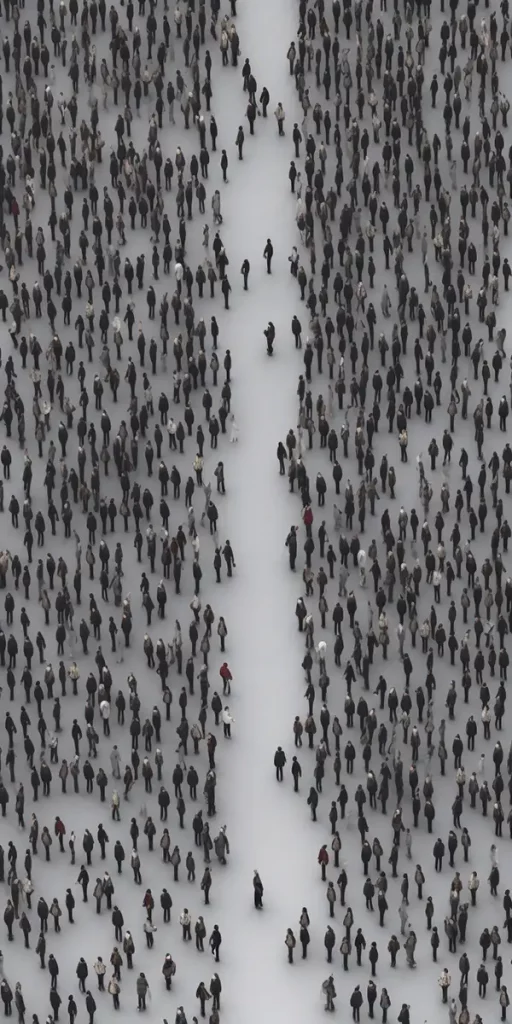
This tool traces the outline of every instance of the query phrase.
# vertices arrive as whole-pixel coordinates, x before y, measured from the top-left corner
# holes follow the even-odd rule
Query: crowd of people
[[[325,890],[324,954],[333,971],[321,986],[326,1011],[334,1012],[338,995],[357,1022],[362,1011],[406,1024],[442,1012],[432,995],[428,964],[440,962],[438,1002],[447,1004],[450,1024],[507,1018],[509,962],[503,944],[512,940],[507,841],[512,838],[512,747],[507,739],[507,680],[512,612],[512,581],[508,564],[512,451],[506,437],[512,392],[507,325],[509,280],[508,233],[512,151],[507,140],[509,103],[504,82],[510,51],[509,8],[441,1],[440,12],[428,3],[347,3],[299,0],[297,36],[286,52],[304,119],[288,126],[294,153],[287,173],[300,241],[288,257],[298,296],[290,336],[298,355],[297,419],[276,446],[279,472],[297,498],[297,522],[283,539],[290,569],[297,579],[295,612],[305,684],[287,740],[274,753],[275,778],[299,794],[320,835],[317,871]],[[291,965],[296,947],[305,961],[311,951],[310,916],[305,906],[283,939]],[[410,1003],[387,965],[421,969]],[[272,355],[275,341],[270,323],[266,349]]]
[[[358,1022],[362,1011],[413,1024],[445,1003],[451,1024],[481,1024],[487,1011],[507,1019],[508,966],[502,942],[512,942],[512,899],[507,884],[507,843],[512,834],[512,750],[505,737],[512,579],[507,573],[512,450],[506,440],[512,386],[507,359],[508,228],[512,173],[505,74],[511,46],[508,0],[478,11],[474,2],[441,4],[360,0],[296,0],[297,38],[279,42],[296,93],[289,109],[258,80],[249,40],[240,39],[237,0],[179,3],[173,10],[149,0],[107,7],[104,0],[39,1],[35,10],[4,0],[0,30],[0,204],[3,401],[0,500],[5,539],[0,557],[0,589],[4,591],[0,641],[5,737],[0,769],[0,805],[6,839],[0,846],[4,907],[6,958],[0,988],[6,1014],[58,1022],[63,1000],[71,1023],[85,1011],[91,1024],[103,1008],[147,1010],[151,992],[180,992],[176,1024],[196,1014],[220,1021],[223,934],[209,900],[216,868],[229,870],[229,826],[217,823],[217,759],[228,758],[233,726],[229,633],[221,602],[241,560],[222,524],[229,488],[227,446],[237,444],[235,350],[224,342],[231,302],[251,286],[251,261],[263,259],[267,275],[291,275],[296,307],[286,339],[270,319],[264,331],[270,378],[283,345],[296,347],[298,417],[277,445],[277,470],[297,497],[297,520],[282,540],[297,591],[297,671],[306,688],[274,761],[279,799],[300,800],[319,835],[318,864],[303,886],[325,886],[325,920],[316,932],[306,905],[274,943],[285,972],[298,944],[305,961],[316,934],[330,972],[321,987],[324,1010],[334,1012],[339,998]],[[280,189],[295,219],[297,244],[285,261],[269,224],[262,253],[247,252],[236,284],[222,237],[231,161],[242,162],[270,114],[283,156],[283,179],[260,186]],[[60,970],[61,939],[109,915],[114,943],[90,958],[78,947],[74,977]],[[246,121],[227,140],[219,132],[215,81],[229,74],[244,97]],[[440,995],[411,990],[404,966],[436,972]],[[45,973],[48,1005],[33,1004],[30,974],[36,965]],[[265,913],[264,882],[256,869],[252,879],[254,909]],[[63,855],[62,889],[49,892],[50,865]],[[169,884],[157,892],[151,860],[164,864]],[[134,891],[144,913],[140,933],[132,925]],[[179,989],[183,961],[198,983]],[[212,972],[203,969],[205,942],[214,959]]]
[[[91,1024],[105,1011],[149,1011],[151,994],[179,1024],[200,1016],[218,1024],[221,1012],[221,932],[210,897],[217,865],[229,871],[228,827],[215,822],[219,744],[231,739],[229,624],[222,614],[222,588],[236,572],[236,555],[222,522],[228,482],[224,461],[226,445],[238,442],[238,426],[232,406],[232,354],[220,331],[231,290],[220,229],[223,220],[220,190],[210,186],[208,164],[216,159],[227,185],[228,151],[217,152],[218,129],[210,102],[222,65],[237,67],[239,50],[234,0],[227,15],[218,2],[169,5],[143,0],[108,7],[103,0],[19,4],[6,0],[0,23],[0,196],[2,357],[3,383],[0,506],[5,531],[0,561],[0,649],[5,737],[0,757],[0,803],[4,826],[0,848],[0,879],[4,893],[5,961],[2,954],[0,992],[6,1014],[54,1024],[67,1011],[70,1023],[86,1014]],[[107,916],[113,932],[108,949],[96,915]],[[48,978],[42,999],[37,966]],[[207,950],[213,957],[212,970],[200,958]],[[179,1005],[159,995],[177,991]],[[50,864],[61,861],[58,883]],[[72,947],[77,968],[68,969]],[[243,132],[235,144],[242,157]]]

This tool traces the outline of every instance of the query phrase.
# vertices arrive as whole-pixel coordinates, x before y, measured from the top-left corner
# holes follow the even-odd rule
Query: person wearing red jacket
[[[60,851],[64,853],[63,839],[66,833],[66,830],[64,824],[58,815],[55,820],[55,834],[58,839]]]
[[[221,667],[219,671],[223,684],[223,695],[231,695],[231,682],[233,678],[232,674],[227,662],[224,662]]]
[[[312,509],[310,505],[306,505],[303,511],[303,515],[302,516],[304,525],[306,528],[306,533],[308,538],[311,538],[312,534],[312,528],[314,517]]]

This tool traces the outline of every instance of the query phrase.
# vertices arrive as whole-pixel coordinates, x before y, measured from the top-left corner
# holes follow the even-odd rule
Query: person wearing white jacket
[[[184,271],[183,266],[180,262],[176,262],[174,268],[174,274],[177,286],[178,294],[181,294],[182,283]]]
[[[448,1003],[448,990],[451,983],[451,977],[448,972],[447,968],[444,968],[439,979],[438,983],[441,988],[442,992],[442,999],[443,1003]]]
[[[94,970],[97,976],[98,982],[98,987],[99,991],[104,991],[104,980],[106,972],[106,966],[101,957],[98,957],[97,961],[94,964]]]
[[[357,559],[359,571],[359,580],[360,586],[364,588],[366,585],[366,568],[367,558],[366,553],[364,549],[360,549],[357,556]]]
[[[154,934],[157,930],[157,927],[147,918],[143,926],[143,930],[146,937],[147,947],[151,949],[154,944]]]
[[[234,414],[232,414],[230,420],[231,427],[230,428],[230,443],[237,443],[238,441],[239,429],[237,424],[235,418]]]
[[[110,712],[111,708],[110,703],[106,700],[102,700],[99,707],[100,712],[103,723],[103,731],[105,736],[110,736],[110,728],[109,724]]]
[[[229,706],[226,705],[222,712],[222,719],[224,731],[224,738],[231,738],[231,727],[234,722],[235,721],[230,712]]]
[[[179,922],[182,928],[182,935],[183,941],[191,940],[191,917],[189,913],[187,908],[185,908],[180,916]]]
[[[279,136],[284,136],[284,132],[285,112],[283,106],[281,102],[279,102],[275,111],[274,112],[276,119],[278,127],[278,132]]]
[[[327,645],[325,641],[321,640],[318,644],[316,650],[320,671],[321,672],[325,669],[327,649]]]
[[[110,755],[110,759],[113,777],[117,779],[121,779],[121,756],[117,745],[114,745]]]

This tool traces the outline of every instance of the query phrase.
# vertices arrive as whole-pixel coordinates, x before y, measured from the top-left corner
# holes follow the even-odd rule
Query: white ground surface
[[[204,913],[208,931],[217,922],[224,936],[219,971],[223,983],[222,1020],[314,1020],[325,1016],[319,986],[328,973],[322,939],[328,919],[325,892],[316,862],[318,850],[329,834],[327,815],[333,783],[325,784],[317,825],[311,824],[305,801],[313,762],[304,747],[301,757],[304,774],[301,797],[293,795],[289,775],[283,788],[276,787],[272,761],[277,743],[285,745],[291,759],[293,717],[304,712],[301,654],[293,612],[301,581],[289,573],[283,543],[290,524],[298,521],[299,508],[277,475],[276,444],[296,422],[295,381],[301,369],[289,335],[289,322],[300,303],[288,271],[287,255],[297,239],[287,177],[295,100],[284,54],[297,28],[293,3],[240,3],[238,23],[243,55],[249,54],[260,87],[269,87],[272,107],[281,99],[287,112],[287,139],[278,139],[274,119],[257,123],[256,139],[247,139],[243,164],[237,162],[234,139],[245,110],[239,69],[214,70],[214,111],[230,157],[229,186],[223,190],[224,223],[221,232],[231,262],[232,310],[225,314],[207,300],[200,307],[205,318],[215,311],[221,326],[221,349],[233,352],[233,404],[241,434],[237,449],[222,444],[218,455],[225,460],[228,497],[221,504],[221,536],[231,538],[237,560],[236,579],[215,588],[207,532],[201,534],[205,575],[203,603],[211,599],[216,615],[224,614],[229,630],[227,656],[235,678],[231,707],[237,723],[229,746],[219,735],[217,824],[227,823],[232,852],[228,868],[214,867],[211,907]],[[129,869],[119,883],[109,856],[118,902],[136,942],[135,969],[145,971],[151,986],[150,1017],[171,1019],[180,1004],[190,1017],[197,1012],[195,989],[202,979],[208,982],[214,962],[182,944],[177,917],[187,905],[195,918],[203,911],[199,887],[173,883],[159,856],[158,850],[150,856],[141,842],[143,883],[157,896],[166,884],[174,900],[173,925],[164,927],[158,911],[154,951],[144,949],[142,890],[133,886]],[[412,894],[410,916],[419,938],[416,973],[408,970],[400,953],[398,972],[390,972],[385,947],[392,931],[398,932],[399,882],[390,884],[388,923],[382,931],[364,909],[358,835],[353,814],[341,838],[357,927],[362,925],[368,944],[376,937],[381,948],[377,984],[389,987],[392,1022],[403,1000],[411,1003],[413,1023],[444,1017],[436,980],[444,961],[450,967],[456,992],[456,959],[440,953],[439,968],[432,964],[422,907]],[[63,901],[67,885],[77,892],[76,926],[48,939],[60,965],[60,991],[65,1005],[70,991],[77,995],[76,962],[83,954],[91,965],[98,954],[108,959],[115,940],[108,913],[96,917],[92,903],[82,908],[75,883],[78,872],[53,846],[50,867],[39,859],[34,866],[35,893]],[[501,901],[492,901],[486,885],[493,828],[474,812],[464,815],[473,843],[471,862],[482,878],[478,910],[471,912],[467,947],[471,962],[470,1008],[487,1023],[499,1017],[492,981],[484,1007],[476,997],[474,975],[479,962],[478,937],[483,926],[502,925]],[[119,835],[129,854],[128,823],[144,801],[140,785],[116,826],[100,806],[98,794],[61,797],[55,781],[51,801],[40,801],[37,811],[41,827],[59,814],[78,837],[103,820],[112,844]],[[11,983],[22,980],[28,1012],[47,1015],[49,980],[17,934],[15,944],[4,943],[5,972]],[[148,711],[159,696],[159,681],[145,671],[142,652],[143,614],[137,610],[131,655],[114,668],[114,689],[124,685],[128,670],[136,672]],[[434,876],[430,840],[423,826],[414,835],[413,864],[420,861],[428,877],[424,893],[433,895],[441,938],[451,873]],[[410,431],[409,466],[399,480],[392,518],[403,500],[409,510],[417,502],[414,456],[425,449],[431,435],[419,421]],[[298,934],[298,917],[303,904],[310,910],[312,940],[308,962],[287,967],[284,937],[288,925]],[[447,839],[454,793],[453,772],[442,783],[435,768],[436,832]],[[354,984],[367,985],[368,966],[342,974],[337,953],[334,969],[340,1015],[345,1013]],[[168,604],[168,640],[176,616],[187,633],[191,580],[185,570],[182,599]],[[136,1016],[135,976],[123,970],[121,1019],[131,1022]],[[16,829],[13,797],[6,821],[1,823],[2,846],[14,839],[21,862],[27,838]],[[65,698],[60,756],[72,755],[68,729],[83,703]],[[129,537],[125,552],[126,589],[138,605],[139,575]],[[165,780],[170,789],[175,756],[176,709],[172,728],[164,727]],[[165,125],[163,149],[172,153],[180,143],[189,156],[195,147],[180,126],[171,130]],[[187,800],[186,840],[170,813],[171,838],[184,852],[192,846],[192,808]],[[252,908],[252,871],[257,867],[265,885],[265,912],[257,916]],[[370,838],[378,834],[389,853],[390,820],[368,811]],[[160,965],[169,950],[179,968],[171,995],[165,992]],[[446,657],[437,672],[436,723],[443,716],[443,685],[452,677]],[[127,231],[129,256],[150,252],[149,233]],[[267,360],[262,330],[270,318],[277,327],[276,357]],[[383,421],[376,452],[389,451],[398,463],[398,447]],[[268,279],[261,255],[269,233],[275,245],[275,272]],[[201,259],[201,224],[196,214],[191,234],[192,267]],[[22,533],[13,531],[4,513],[5,545],[22,556]],[[341,708],[344,692],[341,677],[331,672],[330,708]],[[45,506],[42,468],[35,457],[34,504]],[[241,292],[238,270],[246,255],[252,263],[249,294]],[[73,564],[73,544],[62,540],[62,527],[50,546]],[[19,734],[17,776],[27,782],[27,822],[32,805]],[[508,839],[499,842],[503,892],[508,880]],[[29,446],[32,452],[29,381],[17,381],[26,403]],[[111,738],[129,759],[129,736],[114,725]],[[387,667],[388,686],[403,679],[395,652]],[[142,121],[133,127],[138,149],[145,146],[147,106]],[[29,612],[34,629],[42,622],[33,584]],[[471,424],[457,424],[457,441],[472,446]],[[39,195],[34,224],[47,222],[46,197]],[[117,411],[107,402],[115,426],[126,408],[124,387]],[[98,998],[98,1021],[111,1012],[109,997]],[[411,264],[419,290],[424,286],[418,253]],[[453,499],[458,482],[457,456],[448,475]],[[477,544],[479,566],[486,554],[490,531]],[[183,465],[190,471],[196,448],[187,443]],[[53,627],[47,634],[50,659],[57,663]],[[363,775],[360,761],[348,787],[350,796]],[[101,742],[99,761],[107,770],[110,747]],[[479,742],[474,756],[465,760],[467,775],[474,768],[482,746]],[[153,387],[155,396],[170,383],[161,372]],[[107,139],[114,122],[101,113],[102,132]],[[334,924],[339,948],[342,912],[338,904]],[[150,335],[144,297],[137,311]],[[466,720],[459,700],[456,726],[462,733]],[[93,660],[80,658],[83,685]],[[212,163],[210,188],[220,183],[220,171]],[[12,486],[20,494],[19,451]],[[100,873],[99,851],[95,849],[91,879]],[[496,421],[488,450],[501,444]],[[435,13],[432,50],[435,54],[440,16]],[[218,651],[211,657],[213,684],[220,661]],[[9,336],[2,331],[3,361],[10,350]],[[85,540],[85,524],[77,512],[74,522]],[[421,657],[417,653],[418,683],[425,677]],[[433,426],[440,437],[447,396],[443,391],[443,419]],[[427,612],[431,599],[425,591],[419,610]],[[60,70],[55,93],[69,83]],[[410,355],[405,366],[412,383],[413,363]],[[108,161],[98,181],[108,183]],[[472,689],[472,710],[478,710],[477,693]],[[335,590],[329,585],[329,604],[335,604]],[[108,494],[119,492],[113,477]],[[508,981],[507,946],[502,947]],[[36,270],[26,271],[29,288]],[[436,493],[443,475],[435,473]],[[207,451],[209,473],[215,464]],[[183,514],[173,511],[173,526]],[[455,730],[448,729],[448,750]],[[376,247],[381,272],[380,238]],[[176,698],[180,684],[172,677]],[[161,635],[156,619],[152,634]],[[106,42],[97,42],[100,57]],[[169,206],[174,216],[174,189]]]

